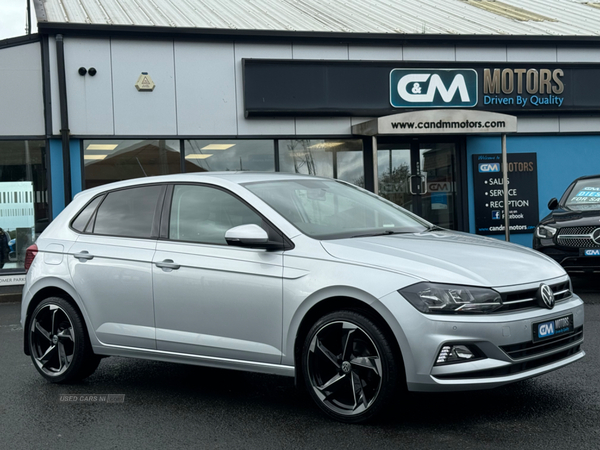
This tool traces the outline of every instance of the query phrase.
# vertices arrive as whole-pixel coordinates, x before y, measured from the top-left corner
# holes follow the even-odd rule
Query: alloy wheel
[[[336,414],[347,416],[353,416],[362,414],[376,401],[382,385],[382,363],[380,354],[374,342],[364,329],[352,322],[341,320],[327,323],[316,332],[311,340],[307,355],[307,364],[309,380],[314,393],[325,408]]]
[[[36,315],[31,319],[30,336],[30,341],[32,356],[35,363],[44,374],[50,377],[57,377],[65,373],[73,360],[75,349],[75,335],[72,322],[67,313],[60,306],[53,304],[48,304],[37,311]]]

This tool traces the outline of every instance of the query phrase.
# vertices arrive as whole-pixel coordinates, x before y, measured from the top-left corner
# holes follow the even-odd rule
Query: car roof
[[[222,172],[199,172],[167,175],[138,178],[115,182],[88,189],[76,195],[94,195],[101,192],[127,187],[146,184],[163,183],[202,182],[220,184],[224,181],[235,184],[240,184],[263,181],[275,181],[297,179],[319,179],[324,180],[328,178],[299,174],[276,172],[259,172],[237,171],[226,171]]]
[[[578,178],[573,181],[574,182],[581,180],[592,179],[600,178],[600,174],[596,174],[598,175],[589,175],[583,176]]]

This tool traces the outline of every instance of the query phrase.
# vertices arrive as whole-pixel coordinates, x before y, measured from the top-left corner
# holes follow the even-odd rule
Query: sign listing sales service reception
[[[476,233],[483,235],[505,234],[503,172],[501,154],[475,154],[473,160],[474,200]],[[535,153],[516,153],[507,155],[508,163],[508,193],[510,228],[510,233],[532,233],[539,220],[537,169],[537,159]]]

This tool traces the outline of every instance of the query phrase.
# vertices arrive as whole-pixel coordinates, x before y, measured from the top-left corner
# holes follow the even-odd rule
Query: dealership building
[[[548,213],[547,201],[560,196],[574,178],[600,173],[600,2],[569,0],[348,0],[310,1],[278,0],[155,0],[147,3],[130,0],[32,0],[39,33],[0,41],[0,227],[9,232],[12,246],[0,272],[0,287],[22,283],[24,250],[79,191],[118,180],[183,172],[218,171],[282,171],[333,177],[364,187],[444,228],[492,236],[530,247],[534,225]]]

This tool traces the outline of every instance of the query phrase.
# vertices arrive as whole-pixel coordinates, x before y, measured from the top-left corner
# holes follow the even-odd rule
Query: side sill
[[[132,358],[145,359],[186,364],[243,371],[271,374],[291,377],[295,377],[295,367],[291,366],[232,359],[166,351],[153,349],[146,349],[123,346],[104,344],[105,345],[93,347],[94,353],[98,355],[131,357]]]

